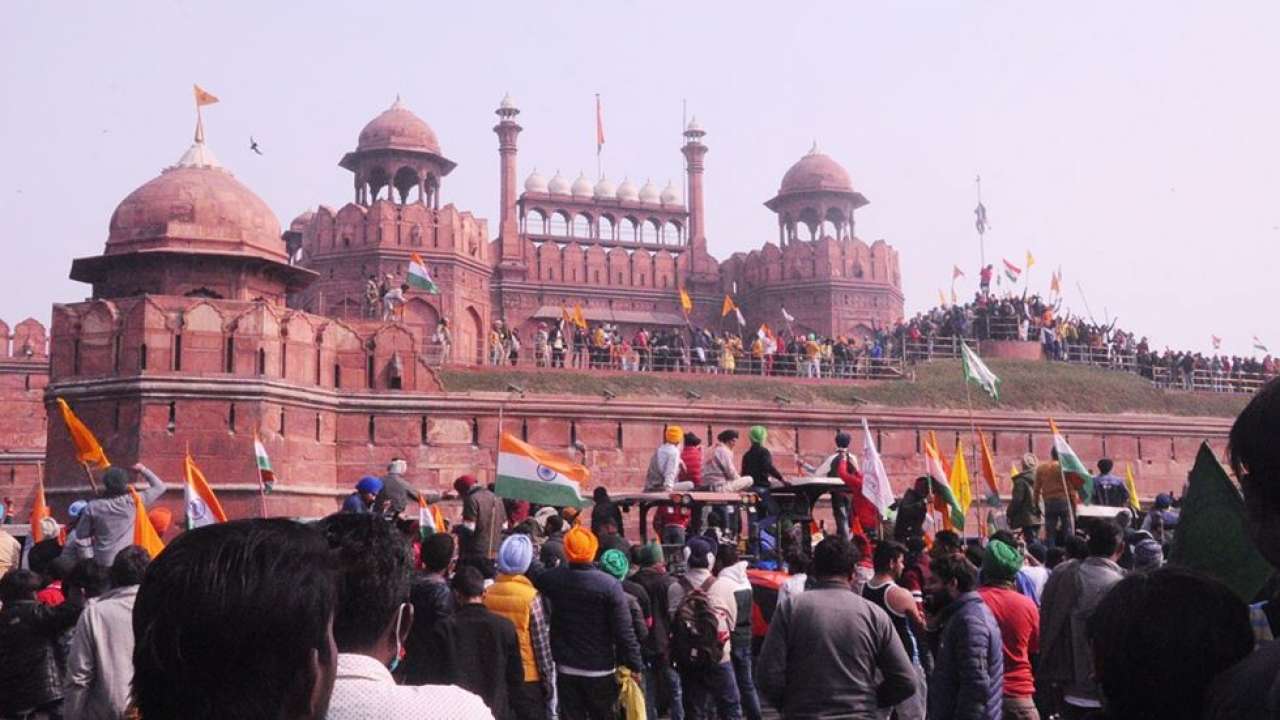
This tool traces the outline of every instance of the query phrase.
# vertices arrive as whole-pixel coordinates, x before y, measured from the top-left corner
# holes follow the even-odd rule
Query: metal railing
[[[1187,373],[1180,369],[1163,366],[1150,366],[1142,368],[1145,377],[1150,370],[1149,377],[1156,387],[1179,389],[1193,391],[1227,393],[1254,393],[1275,376],[1274,374],[1254,373],[1233,371],[1229,373],[1207,369],[1194,369]]]

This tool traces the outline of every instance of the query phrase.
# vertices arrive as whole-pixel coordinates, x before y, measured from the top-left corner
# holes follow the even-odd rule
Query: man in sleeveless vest
[[[556,716],[555,689],[555,666],[551,656],[549,622],[541,597],[525,574],[533,559],[533,545],[528,535],[516,534],[505,539],[498,552],[496,581],[485,591],[484,604],[492,612],[508,619],[515,625],[524,679],[518,694],[510,699],[510,705],[516,720],[553,720]]]
[[[863,589],[862,596],[886,611],[911,661],[916,677],[916,693],[893,708],[900,720],[922,720],[925,716],[925,700],[927,696],[926,675],[921,662],[921,645],[916,636],[916,628],[924,628],[924,618],[910,591],[897,584],[905,568],[907,548],[899,542],[882,542],[876,547],[873,557],[875,574]]]

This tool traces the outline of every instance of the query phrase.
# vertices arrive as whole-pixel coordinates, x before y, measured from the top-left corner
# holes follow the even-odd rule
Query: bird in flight
[[[264,155],[255,139],[251,135],[250,140],[250,149],[254,152],[259,155]]]

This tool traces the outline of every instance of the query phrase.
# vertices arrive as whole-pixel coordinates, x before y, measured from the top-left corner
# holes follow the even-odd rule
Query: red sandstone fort
[[[499,415],[535,444],[567,453],[578,443],[596,480],[614,487],[634,488],[668,421],[712,433],[766,421],[779,466],[828,453],[833,429],[856,422],[848,408],[784,406],[764,401],[702,404],[659,399],[452,392],[441,383],[431,335],[442,317],[453,327],[447,364],[469,364],[486,356],[489,326],[499,318],[529,338],[538,322],[559,319],[563,308],[580,305],[587,321],[614,323],[627,333],[637,328],[685,327],[678,291],[693,297],[692,324],[715,327],[724,294],[735,295],[750,328],[777,318],[784,304],[797,328],[829,336],[863,336],[904,316],[898,252],[882,239],[869,244],[855,236],[854,211],[867,203],[842,166],[815,147],[786,171],[767,207],[778,215],[777,242],[719,261],[708,253],[704,203],[705,131],[695,119],[684,131],[685,187],[530,173],[518,191],[518,107],[505,97],[496,111],[500,183],[496,232],[482,219],[447,202],[446,178],[457,170],[429,125],[398,101],[371,120],[338,165],[353,175],[353,199],[336,210],[323,204],[296,217],[284,232],[270,207],[219,163],[201,135],[171,167],[124,197],[112,215],[102,253],[73,259],[70,276],[93,287],[90,300],[54,305],[49,330],[33,319],[0,328],[0,393],[0,490],[24,517],[41,462],[54,512],[91,491],[59,416],[46,410],[63,397],[100,439],[115,464],[142,462],[177,483],[188,447],[234,516],[258,512],[253,437],[262,438],[280,479],[268,500],[272,514],[316,515],[330,512],[359,476],[381,469],[391,457],[406,457],[415,485],[443,489],[463,471],[491,477]],[[1058,417],[1078,452],[1090,459],[1105,454],[1139,463],[1142,494],[1178,487],[1202,438],[1222,448],[1226,419],[1072,415]],[[920,433],[967,430],[963,413],[867,408],[898,491],[918,472]],[[386,323],[369,313],[364,291],[369,277],[403,279],[414,253],[422,256],[441,293],[411,292],[400,318]],[[1029,449],[1045,456],[1050,440],[1041,413],[984,412],[1001,468]],[[181,504],[179,492],[163,502]]]

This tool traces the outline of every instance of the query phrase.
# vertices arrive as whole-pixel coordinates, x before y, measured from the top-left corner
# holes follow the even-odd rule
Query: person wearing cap
[[[76,542],[66,546],[74,549],[65,552],[76,552],[80,558],[90,557],[102,567],[109,568],[119,552],[132,544],[136,512],[134,500],[129,492],[130,478],[127,469],[117,466],[110,466],[103,475],[103,496],[89,501],[81,512],[75,527]],[[131,469],[141,475],[148,485],[138,492],[144,506],[154,504],[166,490],[168,486],[146,466],[136,462]]]
[[[590,530],[577,525],[564,535],[564,550],[569,563],[540,573],[533,583],[551,605],[551,647],[556,666],[556,685],[561,716],[567,720],[615,720],[619,696],[619,686],[615,676],[616,669],[623,665],[638,675],[643,669],[643,663],[622,584],[593,565],[599,542]]]
[[[666,492],[691,490],[694,486],[692,482],[678,480],[682,465],[680,454],[680,447],[684,439],[684,432],[679,425],[667,425],[663,434],[663,440],[652,457],[646,473],[645,492],[655,491]]]
[[[503,503],[493,492],[478,483],[473,475],[464,475],[456,478],[453,487],[463,501],[462,522],[459,527],[459,558],[476,557],[491,561],[496,557],[506,516]]]
[[[668,607],[673,621],[686,596],[695,591],[704,592],[717,620],[717,638],[723,646],[723,653],[717,668],[701,671],[680,669],[680,677],[685,717],[694,720],[706,719],[709,706],[713,705],[721,720],[742,720],[742,708],[732,660],[731,635],[737,623],[738,606],[735,596],[736,584],[728,578],[717,578],[712,572],[718,551],[717,542],[705,536],[695,536],[685,541],[684,552],[687,570],[668,591]]]
[[[1035,476],[1039,462],[1035,455],[1028,453],[1022,456],[1018,474],[1013,477],[1011,498],[1006,514],[1009,526],[1022,532],[1029,542],[1036,538],[1043,523],[1043,514],[1040,506],[1035,497]]]
[[[555,717],[555,667],[551,651],[549,621],[545,605],[526,574],[534,558],[534,546],[527,535],[515,534],[506,538],[499,549],[497,559],[497,579],[484,593],[484,604],[490,611],[511,621],[515,626],[524,681],[515,691],[510,700],[512,715],[519,720],[544,720]]]
[[[373,476],[363,476],[355,486],[355,491],[344,500],[341,512],[356,513],[371,513],[376,499],[383,487],[383,482],[380,478]]]
[[[669,648],[669,624],[671,613],[669,606],[670,588],[678,582],[666,571],[663,547],[654,541],[636,549],[637,564],[639,568],[632,578],[635,583],[644,589],[650,600],[652,624],[642,650],[646,666],[645,683],[646,706],[649,720],[657,720],[660,706],[670,708],[672,720],[683,720],[682,696],[679,677],[671,662]]]
[[[1003,717],[1015,720],[1040,720],[1034,700],[1035,682],[1030,658],[1039,653],[1039,609],[1033,600],[1015,589],[1015,581],[1023,565],[1023,554],[1015,545],[1001,539],[992,538],[984,551],[981,572],[981,586],[977,592],[994,617],[1001,633],[1003,665]]]

